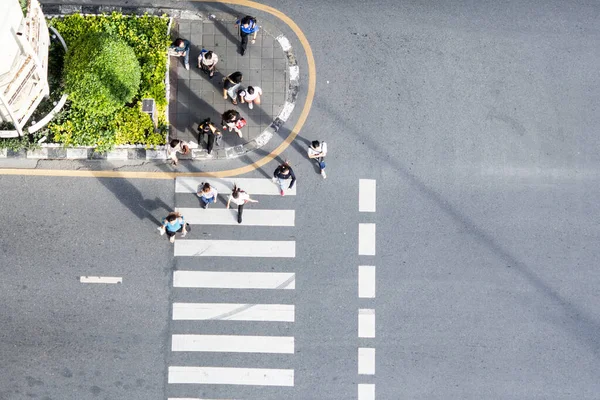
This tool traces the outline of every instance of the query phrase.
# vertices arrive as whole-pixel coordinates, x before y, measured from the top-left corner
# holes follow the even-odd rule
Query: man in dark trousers
[[[247,48],[248,38],[249,35],[253,34],[253,37],[250,43],[254,44],[256,40],[257,34],[259,27],[257,23],[256,18],[249,16],[245,16],[245,17],[236,21],[235,25],[238,26],[239,24],[239,28],[241,39],[241,46],[240,53],[243,57]]]
[[[209,117],[199,124],[198,129],[198,143],[199,145],[206,135],[207,141],[207,151],[210,155],[215,144],[219,145],[222,135],[212,123]]]

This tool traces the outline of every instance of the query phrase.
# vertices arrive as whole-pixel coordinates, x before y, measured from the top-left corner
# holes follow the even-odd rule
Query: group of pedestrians
[[[242,87],[243,75],[239,70],[223,77],[223,97],[226,101],[229,97],[233,105],[248,104],[249,109],[253,109],[255,104],[261,104],[262,89],[256,85],[252,86]],[[240,37],[239,52],[243,57],[247,49],[249,39],[253,45],[256,41],[257,34],[260,28],[255,17],[246,16],[235,21],[235,25],[238,29]],[[215,145],[219,146],[223,135],[221,131],[208,118],[198,125],[198,142],[199,146],[206,138],[206,147],[209,155],[212,151]],[[247,122],[236,109],[228,109],[221,116],[221,123],[222,131],[228,131],[235,132],[240,139],[243,135],[242,128],[246,126]],[[212,79],[217,71],[217,65],[219,61],[219,55],[213,51],[202,48],[198,57],[197,66]],[[185,69],[190,69],[190,41],[182,38],[176,38],[169,49],[169,55],[183,57]],[[168,147],[168,153],[173,165],[177,165],[177,153],[187,154],[183,145],[187,145],[187,149],[189,153],[189,144],[184,143],[177,147],[180,141]]]

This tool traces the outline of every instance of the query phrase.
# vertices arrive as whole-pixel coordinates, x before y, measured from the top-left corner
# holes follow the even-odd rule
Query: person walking
[[[178,161],[177,153],[180,152],[185,155],[189,153],[190,149],[187,142],[176,139],[171,140],[167,149],[168,156],[172,160],[172,164],[177,167]]]
[[[291,178],[291,181],[288,187],[288,190],[292,188],[296,180],[296,177],[288,161],[287,161],[282,164],[278,166],[275,170],[273,174],[273,182],[277,183],[280,189],[280,195],[283,196],[285,195],[284,189],[286,185],[287,180]]]
[[[232,99],[232,104],[237,105],[238,90],[240,87],[243,79],[243,75],[240,71],[236,71],[224,78],[223,87],[223,98],[227,100],[228,96]]]
[[[182,238],[186,236],[189,229],[189,224],[186,224],[184,218],[180,213],[176,212],[171,212],[163,220],[162,226],[158,228],[161,236],[166,233],[171,243],[174,243],[176,233],[180,232]]]
[[[249,35],[253,34],[253,38],[251,39],[251,43],[254,44],[256,40],[257,35],[259,28],[256,18],[250,16],[246,16],[241,19],[238,19],[235,23],[236,27],[239,26],[239,31],[241,39],[241,45],[240,52],[241,56],[244,56],[247,47],[248,39]]]
[[[203,209],[207,209],[210,203],[215,203],[217,199],[218,194],[217,190],[213,187],[207,182],[202,182],[197,193],[197,195],[199,198]]]
[[[248,103],[249,109],[253,109],[253,104],[259,105],[261,102],[262,89],[257,86],[249,86],[244,90],[240,91],[240,97],[241,103]]]
[[[221,122],[223,131],[230,129],[238,134],[238,137],[242,138],[242,134],[241,130],[247,123],[245,119],[241,117],[238,111],[234,110],[226,110],[222,115],[222,120]]]
[[[323,141],[321,142],[314,140],[311,144],[308,149],[308,157],[315,160],[318,164],[320,168],[320,172],[322,177],[326,180],[326,171],[325,173],[326,164],[324,161],[324,159],[327,154],[327,143]]]
[[[216,69],[216,65],[219,60],[218,55],[212,51],[207,51],[209,50],[202,49],[200,54],[198,58],[198,67],[204,72],[208,74],[211,79],[213,77]]]
[[[187,39],[177,38],[171,45],[169,49],[169,54],[175,56],[184,57],[184,65],[187,70],[189,70],[189,51],[190,43]]]
[[[256,203],[259,201],[250,198],[249,194],[240,188],[239,189],[235,183],[230,196],[229,196],[226,208],[229,209],[230,205],[232,202],[238,206],[238,216],[237,220],[240,225],[242,221],[243,208],[245,204],[250,202],[252,203]]]
[[[205,136],[207,137],[207,151],[210,155],[212,151],[215,144],[215,142],[218,147],[222,138],[222,134],[217,129],[211,121],[209,117],[199,124],[198,129],[198,143],[201,143]]]

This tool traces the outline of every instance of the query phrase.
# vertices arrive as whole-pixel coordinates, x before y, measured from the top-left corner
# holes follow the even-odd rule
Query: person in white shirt
[[[253,104],[259,105],[261,102],[262,89],[257,86],[248,86],[247,88],[239,93],[240,98],[242,103],[248,103],[249,108],[253,110]]]
[[[188,144],[184,141],[175,139],[171,140],[167,149],[167,153],[172,162],[173,166],[177,166],[178,160],[177,153],[180,152],[185,155],[189,153],[190,149]]]
[[[240,188],[239,188],[234,184],[231,195],[229,197],[226,208],[229,209],[230,205],[232,202],[238,206],[238,223],[242,223],[242,218],[243,208],[246,203],[250,202],[257,203],[258,201],[250,198],[249,194]]]
[[[202,208],[206,209],[210,203],[215,203],[217,199],[218,194],[217,189],[213,187],[207,182],[201,184],[199,188],[198,187],[197,196],[199,197],[202,207]]]
[[[308,158],[316,160],[319,166],[321,175],[325,180],[326,176],[325,169],[326,165],[324,161],[324,157],[326,156],[327,152],[327,146],[326,142],[320,142],[316,140],[312,141],[311,145],[308,149]]]
[[[204,72],[208,73],[211,79],[214,75],[215,69],[217,64],[219,60],[218,55],[212,51],[207,51],[203,49],[200,54],[198,58],[198,67],[201,68]]]

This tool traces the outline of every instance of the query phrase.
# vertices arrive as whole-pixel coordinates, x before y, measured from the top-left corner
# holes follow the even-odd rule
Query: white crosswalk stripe
[[[176,179],[176,184],[175,189],[176,193],[197,193],[198,186],[204,182],[208,182],[212,186],[221,194],[230,194],[234,184],[235,184],[251,195],[280,195],[278,185],[269,179],[261,178],[213,178],[181,177]],[[296,195],[296,190],[297,186],[296,183],[292,189],[286,189],[285,193],[292,196]]]
[[[218,352],[260,353],[279,353],[294,354],[294,337],[268,336],[250,336],[228,335],[209,335],[177,334],[172,336],[172,351]]]
[[[216,208],[210,208],[206,209],[198,208],[177,208],[176,210],[184,216],[186,222],[190,224],[211,225],[238,225],[237,218],[237,206],[232,209]],[[273,227],[280,226],[294,226],[295,220],[295,210],[247,209],[246,206],[243,212],[243,220],[242,225],[255,226],[269,226]]]
[[[212,386],[202,388],[202,398],[192,397],[199,394],[198,385],[294,386],[294,369],[286,369],[280,362],[288,357],[291,365],[295,351],[295,337],[283,334],[295,320],[295,305],[290,303],[289,296],[296,288],[296,274],[287,270],[290,261],[282,261],[296,257],[296,244],[294,240],[259,240],[265,237],[280,239],[290,237],[289,227],[295,227],[295,209],[261,209],[255,206],[244,208],[242,225],[259,227],[249,239],[233,240],[241,234],[223,234],[228,228],[214,228],[218,235],[210,231],[210,226],[237,226],[237,207],[227,210],[220,202],[205,209],[198,207],[177,207],[176,211],[180,212],[192,227],[190,234],[183,238],[177,235],[174,245],[174,255],[184,261],[185,268],[173,271],[173,289],[179,301],[172,301],[172,318],[174,326],[171,336],[171,350],[174,360],[184,359],[184,363],[172,362],[168,369],[168,382],[175,392],[167,400],[224,400],[211,395]],[[237,178],[204,178],[182,177],[176,179],[175,190],[185,204],[197,203],[197,186],[206,181],[218,190],[221,197],[228,195],[235,183],[254,198],[262,196],[280,196],[279,187],[269,179]],[[238,368],[226,360],[236,353],[263,360],[256,368],[246,362]],[[255,262],[247,265],[260,265],[261,271],[249,271],[242,258],[256,258]],[[277,361],[273,361],[274,365],[265,365],[263,357],[277,354]],[[220,268],[219,259],[231,260],[230,268]],[[232,329],[247,325],[242,336]],[[297,195],[295,186],[292,190],[286,189],[286,195]],[[278,235],[276,229],[288,228],[284,234]],[[193,302],[202,298],[213,302]],[[217,292],[222,298],[211,298]]]
[[[192,367],[176,366],[170,366],[168,372],[168,383],[221,384],[240,385],[277,386],[293,386],[294,382],[294,370],[288,369],[243,368]]]
[[[280,304],[251,304],[229,303],[174,303],[172,316],[173,320],[220,320],[243,321],[263,321],[286,322],[294,322],[295,314],[294,305]]]
[[[174,250],[175,256],[204,257],[287,257],[295,257],[295,241],[269,241],[247,240],[179,240],[175,242]]]
[[[183,288],[216,288],[239,289],[295,289],[295,273],[263,272],[233,272],[211,271],[180,271],[174,271],[173,286]]]

